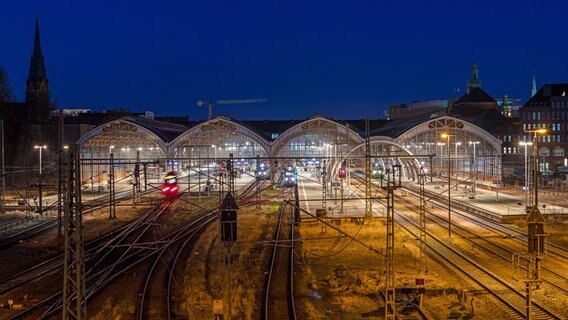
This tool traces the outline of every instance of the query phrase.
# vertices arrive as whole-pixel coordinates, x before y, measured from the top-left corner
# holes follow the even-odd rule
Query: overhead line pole
[[[365,187],[366,203],[365,218],[369,218],[372,217],[372,206],[371,193],[372,195],[371,186],[371,162],[370,139],[370,125],[369,120],[367,117],[365,120],[365,181]]]

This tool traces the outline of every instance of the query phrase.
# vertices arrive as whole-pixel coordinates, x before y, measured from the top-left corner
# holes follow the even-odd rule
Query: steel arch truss
[[[363,142],[363,139],[355,132],[347,126],[320,116],[316,116],[306,121],[300,123],[287,130],[283,133],[273,142],[272,149],[272,155],[276,157],[283,157],[289,156],[301,158],[316,157],[328,157],[345,155],[354,146]]]
[[[111,151],[121,157],[126,157],[135,156],[137,150],[142,150],[147,156],[162,157],[166,154],[167,144],[155,134],[151,131],[137,124],[124,119],[119,119],[104,124],[97,127],[79,139],[78,143],[84,157],[87,154],[94,156],[107,157]]]
[[[463,143],[467,143],[470,141],[480,141],[484,146],[487,145],[492,148],[484,148],[483,150],[479,150],[482,154],[494,156],[501,156],[501,142],[489,133],[481,128],[475,125],[465,121],[451,117],[446,116],[431,120],[430,120],[416,126],[405,132],[394,140],[400,145],[409,145],[418,136],[426,134],[434,134],[436,139],[430,140],[431,144],[441,140],[440,136],[442,132],[448,133],[454,135],[459,132],[463,132],[468,134],[467,137],[471,138]]]
[[[397,163],[402,165],[402,175],[409,179],[415,180],[421,166],[427,166],[427,163],[421,164],[424,159],[408,157],[414,155],[403,146],[395,142],[392,138],[384,136],[376,136],[370,138],[372,163],[372,175],[376,176],[378,171],[388,169],[393,164]],[[343,160],[348,160],[350,164],[350,168],[355,170],[359,169],[364,171],[365,166],[363,157],[365,156],[365,143],[361,143],[350,150],[348,154],[343,159],[339,159],[333,164],[332,171],[335,176]],[[403,159],[397,156],[405,156]]]
[[[433,173],[446,172],[450,161],[452,174],[464,176],[469,176],[468,180],[480,177],[484,180],[501,180],[501,157],[502,153],[501,142],[489,133],[481,128],[466,121],[451,117],[445,116],[424,122],[408,130],[393,141],[415,155],[435,154],[431,169]],[[449,139],[442,138],[442,133],[449,134]]]
[[[175,157],[188,155],[192,147],[196,153],[195,148],[206,149],[205,152],[210,152],[211,157],[214,152],[217,157],[228,157],[231,152],[236,157],[240,157],[267,156],[270,149],[270,144],[255,132],[237,123],[223,117],[217,117],[192,128],[188,130],[171,142],[168,151],[169,155]]]

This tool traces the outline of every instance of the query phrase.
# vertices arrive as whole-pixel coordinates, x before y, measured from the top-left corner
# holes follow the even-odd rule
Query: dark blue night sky
[[[35,15],[39,12],[42,45],[53,99],[62,107],[85,107],[98,110],[122,107],[135,111],[151,110],[160,115],[189,115],[191,119],[206,119],[207,110],[195,107],[195,99],[267,98],[267,103],[216,107],[215,114],[225,114],[238,119],[303,119],[317,113],[336,118],[378,117],[390,103],[455,97],[455,88],[459,87],[463,94],[472,61],[477,63],[483,89],[497,99],[505,93],[526,101],[530,95],[533,70],[539,87],[544,83],[568,82],[568,1],[386,1],[223,1],[211,0],[189,1],[4,1],[0,7],[1,34],[0,65],[7,70],[17,98],[22,101],[32,47]]]

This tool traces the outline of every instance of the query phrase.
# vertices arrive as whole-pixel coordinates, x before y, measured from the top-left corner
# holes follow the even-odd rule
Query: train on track
[[[178,184],[177,182],[178,178],[178,174],[174,171],[169,171],[164,178],[164,182],[161,188],[160,189],[161,193],[167,197],[172,197],[176,196],[179,192]]]
[[[297,183],[297,171],[295,167],[290,165],[286,167],[286,168],[282,182],[283,186],[288,187],[292,187],[296,185]]]
[[[258,165],[256,172],[256,177],[260,180],[268,180],[270,179],[270,175],[269,168],[266,164],[262,163]]]

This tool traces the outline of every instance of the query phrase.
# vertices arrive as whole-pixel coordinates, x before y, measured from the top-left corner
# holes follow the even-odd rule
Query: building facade
[[[546,84],[539,90],[534,95],[519,111],[522,124],[523,131],[539,129],[547,129],[546,133],[537,135],[536,140],[538,147],[539,166],[538,170],[541,172],[552,172],[558,169],[559,166],[568,166],[568,159],[566,152],[568,145],[568,96],[566,95],[568,91],[568,84],[564,83],[558,84]],[[522,141],[533,141],[534,137],[531,133],[523,132],[522,137]]]

